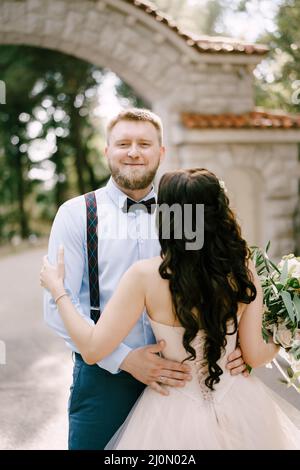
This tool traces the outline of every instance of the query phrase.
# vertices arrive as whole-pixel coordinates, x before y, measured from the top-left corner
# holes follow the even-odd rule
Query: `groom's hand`
[[[135,378],[163,395],[168,395],[169,393],[167,389],[161,386],[162,384],[174,387],[183,387],[187,381],[192,379],[189,365],[165,359],[159,356],[158,353],[162,352],[165,346],[165,341],[160,341],[159,343],[139,348],[134,350],[129,353],[120,366],[121,369],[129,373]]]
[[[249,372],[247,368],[247,366],[243,359],[241,350],[238,346],[228,357],[227,359],[228,361],[226,365],[226,368],[230,371],[231,375],[237,375],[241,373],[242,373],[244,377],[248,377],[249,376]]]

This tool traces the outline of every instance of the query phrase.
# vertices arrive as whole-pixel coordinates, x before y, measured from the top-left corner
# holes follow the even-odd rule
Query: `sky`
[[[99,102],[99,106],[95,108],[94,112],[96,116],[101,118],[105,121],[109,120],[119,112],[122,107],[120,100],[118,99],[115,87],[119,81],[119,79],[115,73],[109,72],[105,77],[102,83],[99,87],[98,92]]]
[[[239,12],[233,13],[228,9],[225,15],[224,20],[227,27],[233,37],[243,38],[244,39],[252,42],[256,41],[259,36],[266,31],[269,32],[274,32],[275,29],[274,18],[281,0],[252,0],[248,5],[247,12]]]

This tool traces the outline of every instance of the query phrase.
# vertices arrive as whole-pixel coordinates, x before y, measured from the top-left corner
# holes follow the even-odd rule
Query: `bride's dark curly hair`
[[[204,350],[204,357],[207,362],[208,374],[205,380],[205,385],[214,391],[214,384],[218,383],[223,372],[217,363],[226,345],[226,335],[236,333],[238,325],[237,318],[238,302],[249,303],[256,298],[256,289],[252,281],[252,276],[246,263],[251,255],[245,240],[241,236],[241,230],[229,205],[229,200],[217,177],[209,170],[196,168],[172,171],[163,175],[159,183],[157,221],[162,260],[158,271],[163,279],[168,279],[174,308],[174,313],[185,330],[182,343],[189,355],[185,360],[196,359],[196,353],[191,344],[199,329],[204,329],[206,336]],[[201,249],[188,250],[186,246],[187,239],[184,234],[179,238],[175,232],[178,224],[173,215],[169,218],[170,236],[166,238],[163,226],[166,222],[162,209],[164,204],[171,206],[178,203],[182,209],[184,204],[190,204],[193,210],[192,223],[194,231],[199,229],[196,225],[196,204],[204,204],[204,229],[204,242]],[[228,324],[232,324],[233,320],[234,330],[228,331]],[[184,222],[183,214],[180,223]]]

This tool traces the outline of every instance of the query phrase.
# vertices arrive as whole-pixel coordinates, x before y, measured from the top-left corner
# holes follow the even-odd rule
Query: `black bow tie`
[[[154,197],[151,198],[147,200],[144,200],[137,202],[129,198],[127,198],[124,204],[123,211],[126,212],[133,211],[136,209],[143,209],[147,210],[148,214],[153,213],[155,209],[156,205],[156,201]]]

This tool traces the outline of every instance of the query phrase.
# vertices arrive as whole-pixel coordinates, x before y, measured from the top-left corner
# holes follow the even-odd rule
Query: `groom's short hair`
[[[162,145],[163,139],[163,129],[162,122],[159,116],[147,109],[139,108],[129,108],[120,111],[114,118],[110,120],[107,126],[107,141],[113,128],[118,122],[123,121],[130,121],[149,122],[153,124],[157,131],[160,145]]]

